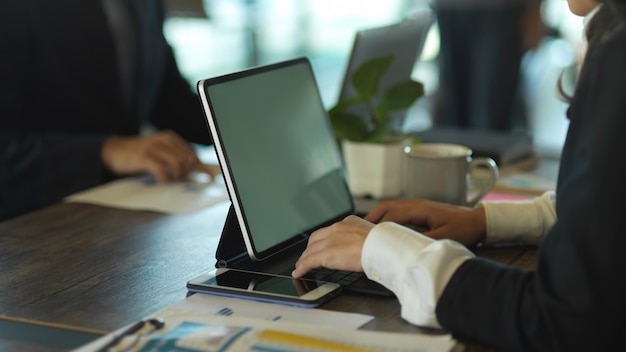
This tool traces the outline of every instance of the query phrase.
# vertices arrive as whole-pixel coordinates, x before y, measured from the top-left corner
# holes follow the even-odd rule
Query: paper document
[[[426,335],[410,333],[396,333],[369,331],[293,322],[287,323],[278,321],[272,322],[258,319],[196,314],[179,314],[166,310],[161,317],[165,323],[161,330],[149,326],[132,335],[126,336],[115,345],[117,351],[145,351],[162,352],[183,351],[187,352],[204,351],[238,351],[291,352],[314,351],[348,351],[352,352],[379,351],[415,352],[450,351],[456,343],[450,335]],[[78,351],[98,350],[99,346],[91,343]]]
[[[556,181],[530,173],[517,173],[500,178],[494,188],[495,191],[499,191],[518,192],[533,195],[540,195],[549,190],[556,190]]]
[[[65,197],[65,202],[80,202],[124,209],[155,211],[176,214],[191,213],[229,199],[218,163],[216,154],[213,146],[193,145],[199,158],[203,163],[216,172],[214,180],[210,180],[208,175],[201,173],[192,173],[185,182],[156,183],[150,176],[129,177],[117,180]]]
[[[329,326],[352,330],[356,329],[372,320],[372,316],[363,314],[339,312],[317,309],[298,308],[275,304],[250,301],[238,299],[198,294],[194,294],[179,302],[146,318],[147,319],[158,317],[162,319],[169,316],[184,317],[201,317],[209,319],[211,317],[222,317],[252,319],[259,324],[272,324],[278,322],[286,324],[309,324]],[[114,332],[76,350],[81,352],[94,351],[111,342],[116,337],[129,327],[123,327]]]
[[[157,211],[166,213],[181,214],[194,212],[229,199],[222,177],[218,175],[215,180],[209,182],[205,180],[198,181],[159,183],[153,182],[147,177],[131,177],[117,180],[68,196],[64,201],[86,203],[124,209]]]
[[[321,309],[299,308],[276,304],[251,301],[233,298],[199,294],[195,294],[182,301],[164,310],[170,313],[177,313],[184,314],[185,312],[212,315],[222,315],[227,316],[253,318],[271,321],[296,322],[335,326],[356,329],[372,320],[373,316],[355,313],[348,313],[325,310]]]

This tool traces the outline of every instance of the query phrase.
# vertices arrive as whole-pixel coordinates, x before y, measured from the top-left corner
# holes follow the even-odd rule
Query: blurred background
[[[296,0],[169,0],[169,16],[165,28],[165,35],[173,47],[182,73],[194,87],[197,80],[304,55],[311,60],[325,105],[330,108],[336,101],[356,31],[398,22],[413,11],[430,7],[427,0]],[[532,135],[541,156],[558,158],[564,140],[568,122],[565,116],[567,105],[558,98],[556,86],[561,73],[572,68],[582,45],[582,19],[571,14],[564,0],[543,0],[540,14],[549,30],[536,48],[526,53],[522,61],[522,90],[527,112],[528,130]],[[426,95],[410,110],[404,127],[408,130],[422,130],[433,126],[433,97],[439,87],[437,60],[439,49],[439,34],[436,22],[430,32],[422,54],[413,71],[413,77],[425,84]]]

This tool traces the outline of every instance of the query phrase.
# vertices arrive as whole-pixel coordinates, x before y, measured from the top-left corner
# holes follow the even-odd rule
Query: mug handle
[[[486,157],[480,157],[476,158],[473,158],[469,166],[469,170],[470,176],[475,167],[486,167],[490,172],[490,176],[488,181],[481,189],[472,199],[468,201],[467,206],[474,207],[487,193],[493,189],[498,179],[499,175],[499,171],[497,166],[494,160],[490,158]]]

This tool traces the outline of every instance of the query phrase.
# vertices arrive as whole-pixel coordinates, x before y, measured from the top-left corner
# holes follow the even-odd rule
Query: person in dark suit
[[[3,0],[0,4],[0,221],[58,201],[68,195],[124,175],[150,172],[159,181],[184,179],[193,170],[209,172],[199,161],[194,150],[188,142],[210,144],[211,140],[197,96],[179,72],[171,48],[165,40],[162,29],[165,13],[163,2],[155,0],[62,0],[56,1],[34,0]],[[140,129],[148,123],[158,131],[149,135],[140,135]]]
[[[501,351],[612,351],[622,344],[626,299],[624,252],[626,245],[623,209],[626,190],[623,174],[616,168],[626,152],[626,100],[624,96],[626,89],[626,0],[567,0],[573,14],[585,16],[588,47],[567,115],[570,124],[562,155],[556,190],[531,200],[520,202],[484,202],[476,208],[466,208],[419,199],[383,202],[363,219],[351,216],[340,222],[314,232],[293,273],[296,278],[318,266],[361,271],[396,293],[402,307],[402,317],[417,325],[444,328],[458,338],[474,341]],[[539,245],[535,270],[528,271],[476,257],[466,246],[481,243],[485,245],[504,242]],[[421,234],[415,227],[428,228]]]

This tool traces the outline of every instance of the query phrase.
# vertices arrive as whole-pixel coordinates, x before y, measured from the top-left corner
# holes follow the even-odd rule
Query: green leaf
[[[332,114],[329,114],[331,122],[336,138],[339,140],[347,139],[353,141],[364,141],[368,134],[368,127],[365,121],[361,116],[346,112],[341,111],[337,111]]]
[[[363,141],[370,143],[380,143],[384,141],[387,135],[388,130],[387,129],[387,125],[383,124],[384,125],[380,125],[375,129],[367,135],[367,136]]]
[[[384,114],[391,111],[401,110],[409,108],[415,101],[424,95],[424,91],[423,84],[413,80],[402,82],[392,87],[384,93],[376,109],[379,114]]]
[[[391,120],[391,115],[386,112],[380,112],[376,111],[372,116],[373,117],[372,121],[373,125],[375,125],[377,129],[378,127],[379,126],[385,126],[385,129],[390,124]]]
[[[384,57],[372,59],[365,62],[355,71],[352,77],[352,83],[354,87],[361,99],[371,104],[376,94],[381,78],[390,66],[393,60],[393,55],[389,55]]]
[[[346,109],[357,103],[361,102],[361,99],[357,96],[349,98],[340,101],[328,111],[329,115],[332,117],[332,115],[338,113],[342,112]]]
[[[358,95],[340,101],[328,111],[337,140],[346,139],[356,141],[375,143],[383,143],[389,135],[390,112],[409,108],[417,99],[424,95],[424,91],[422,83],[413,80],[409,80],[396,85],[387,90],[378,102],[378,106],[374,107],[374,100],[377,95],[380,82],[384,74],[390,67],[393,61],[393,55],[376,58],[365,62],[359,66],[352,76],[352,83]],[[362,116],[348,112],[348,108],[358,103],[364,103],[369,111]]]

